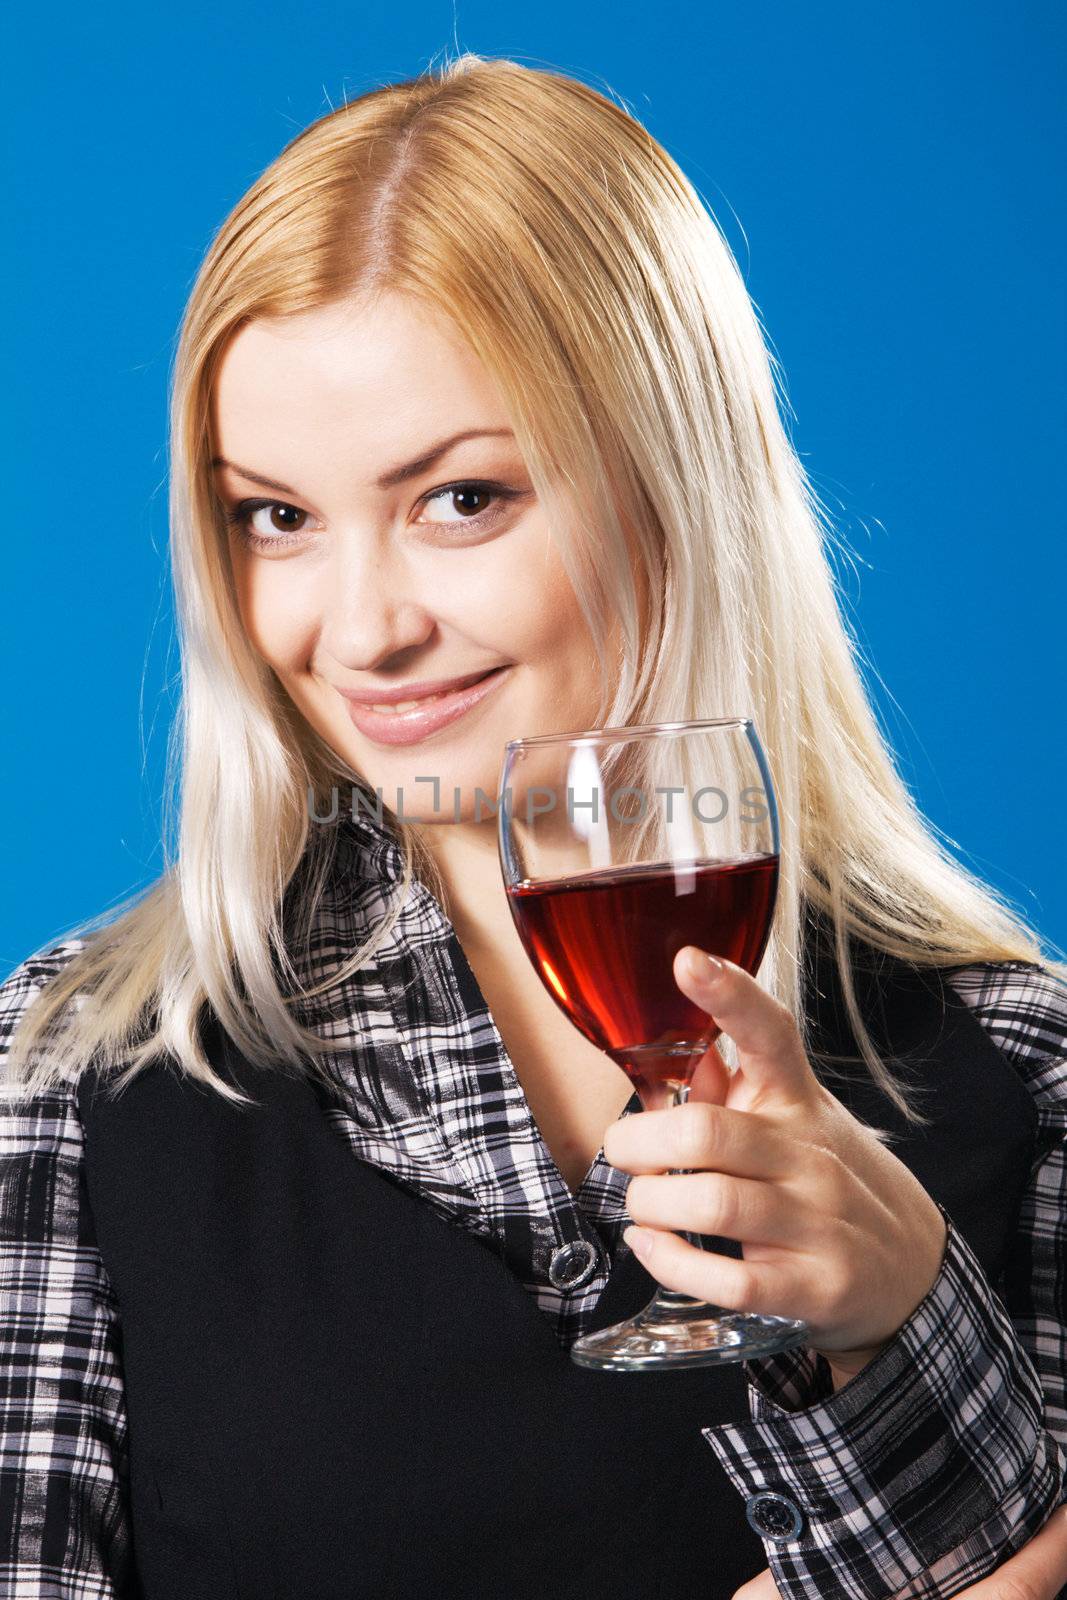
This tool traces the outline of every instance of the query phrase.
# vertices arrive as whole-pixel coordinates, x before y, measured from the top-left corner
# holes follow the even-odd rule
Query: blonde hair
[[[922,967],[1016,960],[1050,965],[1023,918],[948,854],[901,780],[861,684],[861,650],[842,615],[826,546],[838,537],[799,460],[778,410],[781,377],[727,241],[676,162],[626,109],[571,76],[468,54],[414,79],[378,88],[322,117],[293,140],[244,195],[210,244],[184,315],[171,390],[171,544],[184,691],[169,750],[167,803],[180,777],[176,852],[164,840],[166,870],[146,892],[76,930],[85,941],[27,1007],[6,1060],[9,1090],[35,1094],[92,1063],[118,1087],[168,1052],[189,1075],[234,1100],[246,1099],[214,1072],[197,1033],[205,1001],[244,1053],[286,1072],[318,1071],[331,1042],[301,1023],[293,1008],[363,966],[392,925],[416,873],[442,894],[432,863],[406,824],[390,819],[403,848],[404,875],[385,922],[336,974],[301,993],[292,959],[294,928],[308,929],[330,864],[333,830],[310,824],[306,797],[361,780],[298,714],[240,626],[222,512],[211,486],[210,408],[213,380],[227,343],[250,318],[287,316],[386,291],[412,295],[452,323],[479,353],[504,396],[526,462],[594,638],[619,619],[623,659],[606,663],[598,726],[742,714],[753,716],[774,774],[782,850],[777,916],[759,978],[801,1021],[803,904],[828,917],[849,1020],[872,1075],[905,1116],[923,1122],[905,1086],[882,1061],[862,1021],[850,974],[850,937]]]

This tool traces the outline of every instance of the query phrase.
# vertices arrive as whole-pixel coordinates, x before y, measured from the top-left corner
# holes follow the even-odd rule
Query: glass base
[[[634,1317],[578,1338],[570,1348],[571,1360],[589,1369],[629,1371],[689,1366],[717,1365],[765,1356],[790,1349],[809,1340],[809,1327],[802,1320],[733,1311],[679,1295],[673,1296],[661,1289],[655,1299]]]

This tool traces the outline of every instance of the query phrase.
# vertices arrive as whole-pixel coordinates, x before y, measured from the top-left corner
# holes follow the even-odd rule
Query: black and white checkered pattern
[[[1001,1301],[949,1218],[945,1263],[930,1293],[880,1356],[834,1396],[825,1363],[803,1350],[746,1364],[752,1421],[705,1428],[705,1438],[744,1497],[766,1489],[790,1495],[805,1513],[807,1532],[787,1547],[766,1540],[767,1558],[783,1600],[947,1597],[990,1570],[997,1555],[1024,1544],[1067,1490],[1067,989],[1040,968],[1004,963],[956,971],[950,980],[1033,1094],[1046,1153],[1036,1166],[1019,1214],[1015,1272]],[[369,964],[327,1001],[309,1002],[304,1014],[324,1035],[346,1042],[321,1093],[324,1113],[360,1159],[379,1165],[457,1225],[489,1239],[550,1319],[564,1348],[583,1330],[620,1249],[628,1176],[597,1157],[573,1196],[540,1136],[516,1073],[450,923],[429,890],[415,882],[397,921]],[[97,1249],[79,1185],[82,1139],[73,1084],[34,1099],[0,1103],[0,1595],[10,1600],[120,1600],[133,1580],[126,1503],[126,1417],[120,1350],[120,1312]],[[338,828],[336,863],[300,974],[316,982],[338,966],[381,920],[402,865],[396,842],[365,815]],[[80,944],[70,940],[25,960],[0,987],[0,1053],[25,1007]],[[571,1290],[554,1287],[547,1272],[554,1250],[579,1238],[597,1250],[594,1276]],[[915,1551],[935,1556],[919,1569]]]

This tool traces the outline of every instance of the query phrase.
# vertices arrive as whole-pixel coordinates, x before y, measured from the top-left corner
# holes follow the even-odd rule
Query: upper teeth
[[[370,707],[377,712],[397,713],[405,711],[441,697],[441,694],[435,694],[416,699],[393,703],[375,703]],[[447,693],[452,691],[443,691]]]
[[[369,708],[377,712],[394,713],[400,713],[425,704],[450,694],[457,693],[459,689],[448,689],[418,698],[394,703],[374,703]],[[462,687],[473,687],[472,683]]]

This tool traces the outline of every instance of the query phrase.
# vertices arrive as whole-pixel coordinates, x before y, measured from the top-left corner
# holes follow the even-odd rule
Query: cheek
[[[495,641],[502,655],[531,664],[556,664],[564,672],[567,661],[587,652],[589,636],[573,587],[545,529],[530,529],[526,536],[486,551],[486,559],[469,567],[454,588],[443,580],[437,594],[451,598],[450,616],[470,636]]]
[[[235,585],[240,615],[245,632],[257,653],[279,672],[296,666],[309,649],[317,627],[314,599],[303,592],[303,587],[290,570],[287,582],[282,577],[283,565],[291,568],[292,564],[261,562],[236,558],[234,565]]]
[[[580,653],[586,638],[584,622],[570,587],[532,593],[511,584],[495,601],[490,590],[485,599],[452,611],[454,630],[494,646],[501,656],[541,667],[555,665],[566,671],[563,657]]]

